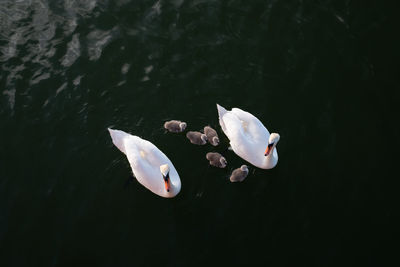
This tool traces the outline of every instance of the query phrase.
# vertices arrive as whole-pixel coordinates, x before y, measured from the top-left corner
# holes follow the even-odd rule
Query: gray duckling
[[[200,132],[191,131],[187,132],[186,136],[190,141],[193,144],[199,145],[203,145],[207,143],[207,136]]]
[[[207,161],[208,159],[210,163],[210,165],[221,168],[225,168],[227,164],[227,160],[219,153],[215,152],[210,152],[206,154]]]
[[[204,132],[206,135],[209,143],[213,145],[213,146],[217,146],[219,144],[219,140],[217,132],[212,128],[209,126],[205,126],[204,128]]]
[[[169,132],[178,133],[183,132],[186,128],[187,124],[184,122],[176,120],[172,120],[164,123],[164,128],[168,130]]]
[[[233,182],[242,182],[247,176],[249,172],[248,167],[245,165],[243,165],[239,168],[235,169],[232,173],[230,177],[230,181]]]

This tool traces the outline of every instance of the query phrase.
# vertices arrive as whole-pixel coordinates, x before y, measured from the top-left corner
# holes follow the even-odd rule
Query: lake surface
[[[395,8],[382,1],[295,1],[273,0],[257,1],[173,0],[169,1],[107,0],[66,1],[34,0],[0,0],[0,266],[182,266],[235,265],[296,266],[381,266],[389,263],[396,250],[389,245],[393,237],[393,219],[398,210],[397,188],[392,179],[400,133],[395,109],[399,102],[398,63],[400,45],[394,27]],[[275,169],[263,170],[250,166],[250,174],[243,183],[229,183],[230,172],[245,162],[228,149],[229,141],[219,128],[216,102],[227,108],[239,107],[257,116],[270,131],[280,133],[281,139],[278,145],[279,161]],[[160,198],[129,177],[131,172],[127,158],[112,145],[107,127],[124,130],[153,142],[172,160],[180,175],[183,189],[175,199]],[[162,127],[164,122],[171,119],[187,121],[189,130],[199,130],[208,124],[216,128],[221,138],[219,147],[191,145],[184,134],[168,134]],[[211,168],[204,156],[208,151],[218,151],[228,159],[228,167],[224,169]]]

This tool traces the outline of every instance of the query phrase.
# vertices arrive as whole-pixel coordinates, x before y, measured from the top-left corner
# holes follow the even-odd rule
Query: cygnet
[[[204,128],[204,132],[206,135],[209,143],[213,145],[213,146],[217,146],[219,144],[219,140],[217,132],[212,128],[209,126],[205,126]]]
[[[210,165],[221,168],[225,168],[227,164],[227,160],[219,153],[215,152],[210,152],[206,154],[206,158],[209,160],[210,164]]]
[[[207,136],[200,132],[190,131],[188,132],[187,132],[186,136],[190,141],[193,144],[199,145],[203,145],[206,144],[207,140]]]
[[[235,169],[232,173],[230,177],[230,181],[233,182],[242,182],[247,176],[249,171],[247,166],[245,165],[243,165],[239,168]]]
[[[176,120],[172,120],[164,123],[164,128],[168,130],[169,132],[178,133],[183,132],[186,128],[187,124],[184,122]]]

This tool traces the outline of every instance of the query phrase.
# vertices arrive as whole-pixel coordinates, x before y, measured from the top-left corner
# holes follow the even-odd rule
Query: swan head
[[[248,173],[249,171],[247,165],[243,165],[240,167],[241,171]]]
[[[181,122],[179,125],[179,126],[182,132],[183,131],[186,129],[187,125],[185,122]]]
[[[276,145],[280,139],[280,135],[277,133],[271,133],[271,136],[270,134],[268,145],[265,151],[264,155],[267,156],[271,153]]]
[[[165,164],[160,166],[160,171],[163,177],[164,182],[165,184],[165,188],[167,192],[170,192],[171,183],[170,182],[169,173],[170,169],[168,165],[169,164]]]

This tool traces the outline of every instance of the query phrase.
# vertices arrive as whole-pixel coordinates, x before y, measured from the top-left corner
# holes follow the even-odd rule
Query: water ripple
[[[119,32],[119,29],[116,25],[113,29],[106,31],[99,30],[95,30],[91,32],[87,35],[88,43],[88,49],[89,59],[92,61],[98,60],[100,57],[104,48],[109,44],[114,37],[116,37]]]
[[[80,55],[80,47],[79,34],[74,34],[71,41],[67,44],[67,51],[65,55],[61,61],[61,64],[66,67],[68,67],[72,65]]]

